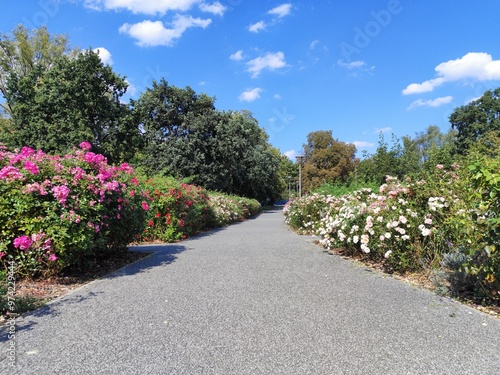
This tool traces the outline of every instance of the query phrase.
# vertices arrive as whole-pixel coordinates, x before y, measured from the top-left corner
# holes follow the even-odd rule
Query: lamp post
[[[291,177],[289,174],[288,179],[288,188],[289,196],[289,200],[291,200]]]
[[[304,158],[304,155],[297,155],[296,157],[297,161],[299,164],[299,199],[301,196],[302,188],[301,169],[301,165]]]

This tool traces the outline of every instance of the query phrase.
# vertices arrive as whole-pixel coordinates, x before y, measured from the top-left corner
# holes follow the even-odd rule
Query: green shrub
[[[202,188],[180,182],[172,178],[167,177],[156,176],[152,178],[141,177],[140,181],[140,185],[149,207],[145,229],[141,236],[141,241],[157,241],[170,242],[180,240],[199,232],[216,226],[216,220],[215,215],[209,203],[209,198],[206,191]]]
[[[476,292],[493,299],[500,300],[500,158],[483,158],[468,166],[471,173],[471,188],[469,192],[473,207],[471,221],[473,225],[469,233],[470,239],[469,246],[461,248],[462,253],[467,256],[460,269],[472,277],[475,282]]]
[[[261,206],[258,200],[214,192],[209,192],[209,204],[214,213],[216,225],[221,226],[240,221],[247,218],[254,216],[261,212]]]
[[[172,242],[191,236],[201,231],[242,220],[260,212],[260,205],[256,200],[214,193],[210,193],[199,187],[177,181],[173,178],[136,176],[130,165],[110,166],[102,155],[91,153],[89,143],[84,142],[74,152],[64,156],[52,156],[26,147],[12,152],[0,146],[0,264],[5,271],[9,262],[15,262],[17,275],[31,277],[48,276],[69,267],[85,267],[112,252],[125,251],[131,242],[152,241]]]
[[[433,169],[421,173],[418,178],[401,181],[391,177],[377,190],[363,189],[338,196],[316,194],[289,202],[283,210],[287,222],[291,227],[300,231],[314,233],[320,237],[320,243],[328,249],[343,248],[347,254],[362,253],[367,258],[383,263],[388,270],[402,273],[414,271],[432,271],[434,275],[446,273],[453,292],[473,292],[477,297],[499,300],[500,288],[500,158],[484,158],[463,169],[455,163],[449,171],[439,164]],[[337,192],[336,188],[330,188],[329,192]]]
[[[35,276],[45,273],[52,273],[72,265],[80,265],[104,252],[122,250],[131,242],[136,234],[142,231],[145,211],[140,208],[141,196],[135,190],[133,171],[131,167],[125,164],[116,167],[108,165],[105,158],[101,155],[90,152],[90,144],[83,142],[82,148],[62,157],[50,155],[25,147],[20,151],[9,152],[6,148],[0,148],[0,261],[5,270],[7,261],[15,261],[17,272],[25,276]]]

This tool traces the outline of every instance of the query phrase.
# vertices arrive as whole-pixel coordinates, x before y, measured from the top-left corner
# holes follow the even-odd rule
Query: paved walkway
[[[329,374],[500,374],[500,320],[369,270],[324,252],[307,238],[288,231],[280,211],[264,213],[257,218],[172,245],[138,247],[143,251],[157,251],[154,255],[79,289],[18,321],[17,330],[17,366],[10,367],[6,354],[9,344],[4,331],[0,337],[0,374],[187,374],[222,374],[226,375],[261,374]]]

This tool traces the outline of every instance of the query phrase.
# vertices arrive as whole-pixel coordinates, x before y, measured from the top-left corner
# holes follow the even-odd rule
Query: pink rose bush
[[[103,252],[125,248],[143,229],[146,212],[141,206],[142,196],[130,194],[135,186],[131,180],[135,178],[133,168],[125,164],[118,167],[108,165],[105,156],[92,153],[90,144],[83,141],[80,148],[69,154],[62,156],[47,155],[41,150],[36,151],[27,147],[17,151],[9,151],[4,147],[0,147],[0,231],[2,235],[0,243],[1,262],[16,261],[18,270],[21,274],[36,275],[58,270],[63,267],[80,263]]]
[[[137,184],[142,191],[142,196],[148,200],[141,203],[143,209],[147,211],[147,219],[145,228],[138,241],[150,242],[155,241],[170,242],[184,239],[202,231],[233,223],[257,214],[260,210],[260,204],[255,200],[208,192],[204,189],[190,184],[182,183],[172,178],[158,177],[151,178],[140,178]]]
[[[10,151],[0,145],[0,233],[0,263],[5,269],[9,261],[15,261],[17,272],[27,276],[47,275],[72,265],[81,265],[96,259],[108,252],[123,250],[132,242],[153,241],[170,242],[180,240],[204,230],[231,223],[253,215],[260,211],[260,204],[254,200],[217,194],[211,199],[208,192],[198,187],[162,177],[148,178],[135,175],[134,169],[125,162],[117,166],[110,166],[103,155],[93,153],[89,142],[82,142],[79,148],[64,156],[54,156],[25,147],[20,150]]]

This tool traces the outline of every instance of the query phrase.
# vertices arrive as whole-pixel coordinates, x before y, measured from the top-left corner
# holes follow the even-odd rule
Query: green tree
[[[403,151],[400,162],[401,166],[401,177],[408,175],[412,175],[424,169],[428,170],[434,168],[437,164],[441,164],[448,168],[455,162],[453,157],[455,148],[456,132],[452,129],[447,133],[442,133],[438,126],[431,125],[423,132],[418,132],[413,140],[410,136],[403,137]]]
[[[296,186],[298,179],[299,175],[298,164],[293,162],[285,155],[280,155],[279,176],[281,183],[281,191],[280,198],[288,199],[295,196]]]
[[[380,134],[378,146],[375,154],[371,155],[367,153],[364,154],[364,158],[359,164],[357,171],[358,178],[362,181],[367,182],[380,183],[384,183],[387,175],[395,177],[401,177],[402,171],[400,160],[401,156],[405,153],[399,141],[393,134],[392,139],[392,145],[389,149],[389,145],[382,134]]]
[[[202,185],[211,185],[211,178],[216,180],[220,172],[213,169],[216,146],[214,142],[216,132],[222,117],[214,109],[214,99],[204,95],[198,95],[189,87],[182,89],[169,84],[163,79],[159,82],[154,81],[152,87],[143,92],[138,100],[132,102],[134,115],[140,120],[146,143],[142,163],[147,170],[152,173],[164,172],[164,174],[182,178],[187,177],[194,177],[199,184],[199,178],[207,178]]]
[[[453,129],[457,130],[456,143],[456,152],[463,155],[467,153],[471,145],[476,141],[485,136],[488,132],[500,130],[500,87],[493,91],[489,90],[484,93],[480,98],[466,105],[456,108],[454,112],[450,115],[449,120]]]
[[[316,131],[308,134],[307,138],[307,142],[304,146],[304,161],[302,186],[304,191],[311,191],[317,188],[326,182],[346,181],[351,173],[355,170],[358,161],[355,156],[356,148],[353,144],[348,144],[334,139],[332,135],[332,131]]]
[[[223,191],[255,198],[261,201],[278,198],[279,184],[278,176],[279,170],[279,153],[268,144],[267,135],[250,112],[245,111],[239,112],[226,112],[221,114],[224,120],[219,122],[215,136],[217,162],[222,168],[223,174],[217,183],[224,185]]]
[[[247,196],[263,201],[277,197],[280,186],[278,175],[279,169],[279,158],[267,142],[267,136],[254,117],[248,111],[234,112],[220,112],[215,109],[214,99],[204,94],[196,94],[189,86],[184,89],[170,85],[163,79],[144,92],[138,100],[133,102],[134,112],[139,119],[147,142],[142,163],[149,173],[161,173],[179,178],[188,178],[191,182],[209,189]]]
[[[500,159],[500,131],[491,131],[486,134],[477,141],[470,146],[469,152],[466,157],[465,160],[467,164],[476,162],[479,159],[485,158],[494,159]]]
[[[48,70],[53,63],[62,56],[70,54],[75,54],[75,50],[71,51],[67,36],[59,35],[51,36],[45,26],[32,31],[21,25],[19,25],[12,31],[11,35],[4,34],[0,34],[0,93],[6,100],[6,95],[7,83],[10,76],[23,77],[29,74],[36,68],[41,68],[42,71]],[[13,113],[8,101],[5,101],[0,104],[1,109],[9,116]]]
[[[4,141],[5,135],[11,132],[11,119],[0,116],[0,143],[2,143]]]
[[[421,154],[419,146],[417,142],[409,136],[403,136],[402,139],[403,146],[403,150],[399,161],[400,169],[403,175],[412,175],[419,172],[421,168]]]
[[[103,64],[97,53],[88,50],[80,53],[75,57],[61,56],[48,68],[37,66],[22,76],[11,74],[7,84],[6,97],[12,112],[12,130],[7,136],[7,143],[13,147],[29,146],[35,148],[40,148],[49,153],[65,153],[83,141],[89,141],[93,146],[94,150],[105,155],[113,163],[130,160],[140,145],[140,136],[138,126],[128,106],[121,103],[120,99],[126,91],[127,85],[125,79],[114,73],[111,67]]]

